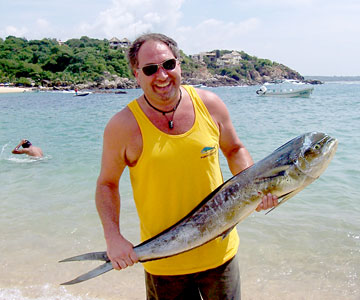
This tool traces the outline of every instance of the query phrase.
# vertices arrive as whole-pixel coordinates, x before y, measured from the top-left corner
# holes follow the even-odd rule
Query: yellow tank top
[[[176,135],[169,135],[156,128],[142,111],[135,99],[127,105],[135,117],[142,133],[143,145],[142,153],[136,165],[129,168],[132,187],[136,206],[140,221],[141,240],[143,241],[152,237],[175,223],[186,215],[213,190],[220,185],[223,181],[219,163],[219,131],[207,109],[193,87],[189,86],[183,86],[192,100],[195,113],[195,121],[191,129],[184,134]],[[239,238],[235,228],[224,240],[220,237],[202,246],[181,254],[167,258],[143,263],[146,271],[155,275],[177,275],[198,272],[217,267],[230,259],[236,254],[239,243]]]

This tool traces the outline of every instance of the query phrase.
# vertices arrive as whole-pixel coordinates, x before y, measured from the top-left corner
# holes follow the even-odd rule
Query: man
[[[237,136],[225,104],[213,92],[180,85],[181,79],[180,57],[176,42],[162,34],[145,34],[137,39],[129,49],[128,58],[133,73],[144,94],[133,101],[111,119],[105,128],[101,171],[97,182],[96,197],[97,209],[103,226],[108,255],[114,268],[120,270],[132,265],[138,261],[132,245],[121,233],[119,226],[120,198],[118,184],[125,167],[129,167],[134,197],[140,221],[141,239],[145,240],[157,234],[175,223],[189,212],[213,190],[223,182],[219,164],[219,148],[224,153],[232,174],[236,174],[253,164],[252,158]],[[147,299],[208,299],[240,299],[240,279],[238,263],[234,258],[238,248],[239,239],[235,228],[226,238],[218,238],[196,249],[171,257],[144,263]],[[277,198],[268,194],[256,210],[267,209],[277,204]]]
[[[41,148],[32,145],[32,144],[29,140],[23,139],[20,142],[12,151],[13,154],[26,154],[33,157],[43,157],[43,153],[41,149]],[[19,148],[22,147],[22,149]]]

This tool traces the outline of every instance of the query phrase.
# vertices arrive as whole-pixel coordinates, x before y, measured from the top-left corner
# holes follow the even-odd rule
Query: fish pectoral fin
[[[226,238],[236,225],[232,227],[231,227],[227,230],[221,234],[222,238],[223,241],[225,238]]]
[[[61,285],[70,285],[79,283],[98,276],[109,271],[113,269],[111,262],[107,262],[90,271],[84,274],[83,274],[72,280],[64,283],[61,283]]]
[[[266,172],[260,177],[257,178],[253,181],[256,183],[262,182],[273,179],[274,177],[283,176],[288,168],[289,170],[290,165],[284,165],[272,169]]]
[[[93,252],[80,255],[64,259],[65,260],[58,261],[61,262],[80,261],[89,260],[97,260],[109,262],[110,261],[108,257],[106,252],[105,251],[103,252]]]
[[[281,200],[282,198],[282,200],[278,202],[278,205],[272,208],[264,214],[266,215],[278,207],[282,204],[284,203],[291,198],[300,192],[303,189],[297,189],[295,190],[294,190],[279,197]]]
[[[263,177],[270,177],[270,178],[281,175],[292,166],[290,165],[283,165],[274,168],[266,172],[265,172]]]

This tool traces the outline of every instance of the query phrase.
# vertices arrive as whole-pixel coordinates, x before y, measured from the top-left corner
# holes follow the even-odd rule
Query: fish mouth
[[[327,135],[328,139],[326,142],[327,149],[327,153],[331,152],[330,153],[330,155],[333,154],[335,154],[336,151],[338,146],[338,140],[335,138],[328,136]]]
[[[310,172],[306,172],[309,177],[316,179],[325,171],[332,160],[336,152],[338,144],[338,140],[337,139],[327,135],[319,142],[323,144],[321,153],[319,157],[314,161],[318,161],[316,164],[311,167],[310,168]]]

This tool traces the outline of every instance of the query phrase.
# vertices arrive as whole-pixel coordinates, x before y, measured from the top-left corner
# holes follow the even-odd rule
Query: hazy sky
[[[64,41],[71,38],[79,38],[85,35],[93,38],[108,39],[113,37],[133,39],[140,34],[146,32],[158,32],[166,34],[175,39],[186,54],[193,54],[217,49],[242,50],[251,55],[272,60],[286,65],[305,75],[335,75],[339,76],[360,75],[360,0],[201,0],[62,0],[58,1],[48,0],[0,0],[0,37],[4,39],[10,35],[30,39],[55,38]]]

